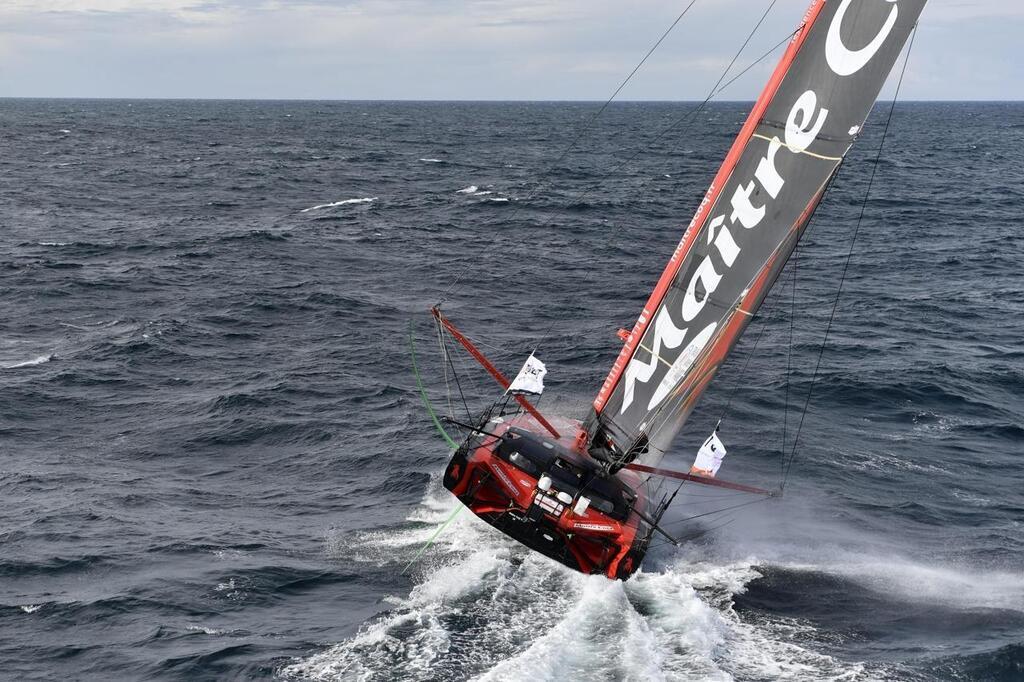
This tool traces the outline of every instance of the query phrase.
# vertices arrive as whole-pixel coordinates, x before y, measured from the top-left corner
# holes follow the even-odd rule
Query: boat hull
[[[642,478],[627,470],[610,477],[576,444],[586,442],[579,437],[582,426],[577,422],[565,422],[559,429],[573,437],[550,438],[532,418],[522,416],[510,420],[494,419],[482,427],[487,434],[472,435],[454,454],[444,474],[444,486],[481,519],[527,547],[584,574],[601,574],[613,579],[627,580],[639,567],[649,545],[651,526],[640,516],[648,507]]]

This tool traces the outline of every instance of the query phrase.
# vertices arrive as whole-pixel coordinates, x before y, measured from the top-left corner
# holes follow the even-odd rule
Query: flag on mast
[[[522,394],[541,395],[544,389],[543,380],[547,371],[545,365],[531,353],[519,373],[509,386],[508,391],[513,394]]]
[[[718,437],[716,431],[706,440],[698,452],[696,459],[690,470],[691,474],[710,478],[714,478],[717,473],[726,454],[727,450],[722,442]]]

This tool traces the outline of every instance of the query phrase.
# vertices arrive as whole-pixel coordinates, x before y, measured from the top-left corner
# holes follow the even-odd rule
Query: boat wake
[[[811,638],[810,628],[791,619],[750,621],[733,610],[733,597],[759,576],[756,560],[714,564],[690,554],[673,557],[659,573],[638,572],[626,583],[576,573],[519,546],[468,513],[461,516],[432,546],[420,563],[412,569],[420,578],[407,598],[392,597],[390,612],[365,624],[353,638],[284,668],[285,679],[534,680],[575,679],[668,680],[792,679],[809,680],[864,679],[864,665],[844,662],[816,652],[801,643]],[[434,480],[422,504],[408,518],[410,524],[392,533],[366,533],[352,546],[332,545],[338,556],[401,570],[458,504]]]

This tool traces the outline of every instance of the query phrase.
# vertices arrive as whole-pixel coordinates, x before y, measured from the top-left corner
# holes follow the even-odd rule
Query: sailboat
[[[654,493],[652,476],[759,494],[774,492],[716,478],[727,450],[716,432],[706,440],[689,472],[670,471],[657,467],[701,396],[774,285],[857,136],[917,22],[926,0],[814,0],[752,109],[630,332],[620,331],[623,346],[583,420],[544,416],[531,399],[542,391],[545,365],[532,354],[516,377],[509,379],[436,306],[431,310],[440,330],[467,350],[505,390],[501,397],[476,419],[467,422],[445,419],[465,432],[444,473],[443,485],[478,517],[529,548],[582,573],[626,580],[639,568],[655,536],[680,542],[658,524],[675,495]]]

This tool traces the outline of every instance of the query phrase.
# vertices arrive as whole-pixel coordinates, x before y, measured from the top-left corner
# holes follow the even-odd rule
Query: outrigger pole
[[[665,477],[733,490],[772,497],[778,496],[778,492],[717,479],[637,464],[627,464],[624,468],[630,470]]]
[[[507,390],[511,384],[507,377],[490,362],[482,352],[449,321],[441,313],[439,306],[435,306],[430,309],[433,316],[470,354],[482,366],[486,369],[502,388]],[[559,433],[537,409],[521,395],[513,394],[518,403],[542,426],[553,436],[557,439],[562,437]]]

